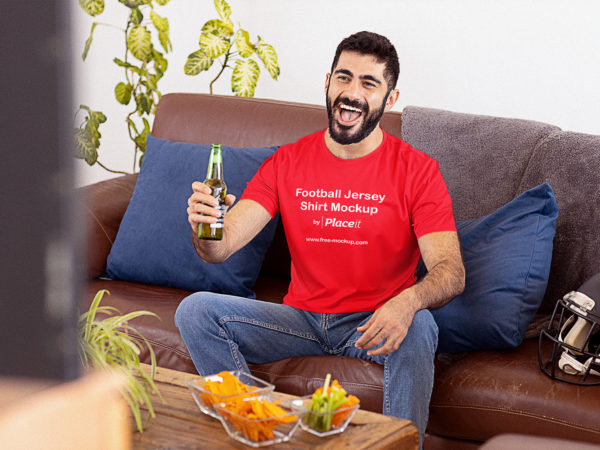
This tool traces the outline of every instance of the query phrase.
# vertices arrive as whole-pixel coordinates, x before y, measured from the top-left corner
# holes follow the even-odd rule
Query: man
[[[280,211],[292,259],[290,287],[282,305],[211,293],[196,293],[183,300],[174,318],[200,375],[238,369],[248,371],[247,362],[262,363],[294,356],[313,355],[345,355],[374,361],[385,366],[383,413],[412,420],[419,428],[422,444],[433,381],[433,361],[437,343],[437,327],[428,309],[442,306],[464,289],[464,270],[449,195],[435,161],[379,128],[380,117],[398,101],[397,80],[400,68],[394,47],[384,36],[362,31],[343,40],[338,47],[330,72],[325,81],[329,127],[281,148],[263,164],[245,190],[240,201],[226,213],[223,241],[192,241],[201,259],[213,263],[222,262],[250,241]],[[204,184],[195,181],[188,203],[188,218],[193,231],[200,223],[214,223],[220,213],[213,207],[218,204]],[[429,273],[416,284],[414,272],[421,255]],[[236,199],[229,194],[226,203],[230,207]]]

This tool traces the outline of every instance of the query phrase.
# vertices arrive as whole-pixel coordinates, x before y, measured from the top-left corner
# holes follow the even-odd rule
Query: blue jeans
[[[409,419],[418,427],[422,444],[428,417],[429,403],[433,385],[434,367],[433,362],[437,344],[438,330],[432,315],[428,310],[421,310],[415,316],[407,335],[398,350],[388,355],[367,356],[366,350],[357,349],[354,344],[361,334],[355,329],[368,320],[373,312],[334,314],[311,313],[285,305],[207,292],[199,292],[186,297],[178,307],[175,317],[175,322],[189,351],[199,374],[206,375],[225,370],[241,370],[249,372],[247,362],[260,364],[295,356],[324,355],[342,355],[373,361],[384,366],[384,396],[382,410],[384,414]]]

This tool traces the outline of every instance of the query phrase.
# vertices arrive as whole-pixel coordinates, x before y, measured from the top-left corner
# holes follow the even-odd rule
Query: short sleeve
[[[277,164],[276,160],[277,150],[272,156],[265,160],[251,180],[248,183],[240,199],[248,199],[253,200],[260,204],[268,211],[273,219],[279,210],[277,183]]]
[[[452,201],[445,182],[439,170],[438,162],[426,156],[427,160],[422,169],[413,179],[411,190],[413,196],[411,212],[412,218],[412,224],[415,234],[418,238],[426,234],[439,231],[456,231],[455,221],[452,206]]]

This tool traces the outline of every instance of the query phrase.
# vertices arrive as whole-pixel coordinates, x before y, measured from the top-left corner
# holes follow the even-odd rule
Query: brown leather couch
[[[545,298],[526,340],[517,349],[476,351],[461,355],[441,355],[436,364],[436,375],[425,449],[448,449],[475,448],[493,436],[503,433],[519,433],[600,443],[600,386],[581,387],[550,379],[539,370],[537,356],[539,330],[535,328],[551,311],[557,299],[600,269],[599,217],[600,181],[600,149],[597,137],[552,130],[558,143],[568,147],[557,154],[546,140],[533,143],[532,154],[522,158],[523,166],[512,169],[507,198],[496,198],[494,208],[528,188],[549,180],[554,190],[560,211],[549,283]],[[155,350],[159,366],[195,373],[194,366],[173,322],[173,316],[179,302],[190,293],[184,290],[103,278],[107,257],[135,186],[137,175],[126,175],[80,188],[87,217],[87,279],[85,304],[89,303],[99,289],[108,289],[112,295],[104,297],[103,304],[116,306],[121,312],[143,309],[154,311],[161,319],[139,318],[135,326],[150,342]],[[218,143],[240,147],[258,147],[284,144],[327,126],[325,107],[278,101],[197,94],[168,94],[161,99],[151,134],[159,138],[202,144]],[[274,384],[280,391],[301,395],[314,391],[322,382],[322,377],[315,378],[315,369],[325,367],[339,379],[342,385],[361,399],[361,408],[381,412],[383,369],[376,364],[346,357],[318,357],[293,358],[250,367],[254,374]],[[268,251],[255,289],[258,298],[279,303],[287,289],[290,262],[284,234],[280,226]],[[462,220],[491,212],[490,193],[481,188],[482,179],[453,179],[451,165],[461,162],[459,157],[438,159],[455,203],[455,218]],[[382,125],[391,134],[402,136],[402,114],[391,111],[382,118]],[[584,246],[591,259],[587,264],[577,264]],[[480,197],[482,209],[473,211]],[[485,148],[479,158],[487,158]],[[479,123],[476,115],[472,126]],[[148,362],[148,354],[141,357]]]

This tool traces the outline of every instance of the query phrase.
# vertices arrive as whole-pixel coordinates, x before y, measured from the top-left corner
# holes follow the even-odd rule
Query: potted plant
[[[154,352],[148,341],[128,323],[133,319],[142,316],[157,316],[149,311],[136,311],[121,315],[113,315],[120,312],[115,308],[108,306],[99,306],[104,294],[110,293],[106,290],[100,290],[96,295],[88,311],[80,315],[79,323],[81,336],[80,356],[84,367],[105,370],[117,371],[126,379],[125,387],[121,393],[129,405],[133,414],[138,431],[143,432],[143,429],[155,415],[151,400],[151,395],[155,394],[162,398],[153,380],[156,372],[156,360]],[[151,358],[151,373],[147,374],[141,367],[139,355],[144,345],[148,348]],[[141,408],[144,404],[148,411],[148,417],[145,425],[142,421]],[[135,332],[136,338],[131,336],[129,332]],[[106,316],[99,320],[98,314]],[[137,335],[144,341],[142,345]]]
[[[118,103],[131,107],[125,120],[129,137],[134,143],[133,171],[139,168],[143,159],[147,136],[150,132],[151,126],[150,121],[154,114],[161,95],[158,85],[168,68],[168,61],[164,55],[172,50],[169,23],[168,19],[158,14],[157,7],[166,5],[170,0],[120,0],[121,4],[128,9],[127,22],[122,26],[99,22],[92,22],[89,36],[85,43],[82,58],[85,62],[92,44],[94,32],[98,25],[112,28],[123,34],[124,49],[119,49],[122,55],[113,59],[114,64],[122,70],[123,78],[114,88],[114,96]],[[74,129],[76,157],[83,159],[91,166],[97,163],[107,171],[115,173],[128,173],[111,169],[99,162],[98,156],[101,134],[98,127],[108,119],[102,111],[96,111],[85,105],[81,105],[78,111],[87,113],[79,127]],[[93,17],[104,13],[104,0],[79,0],[79,4],[85,13]],[[153,44],[153,39],[159,43],[160,47]]]

